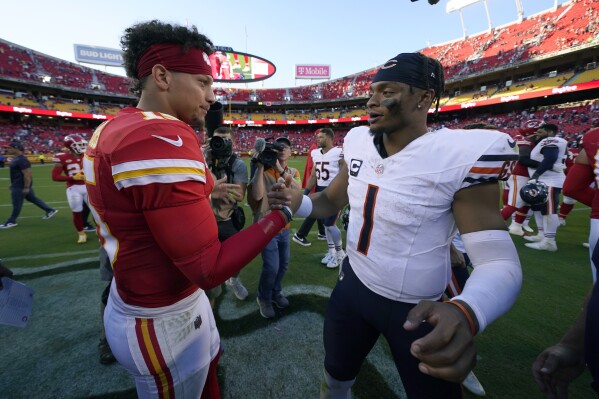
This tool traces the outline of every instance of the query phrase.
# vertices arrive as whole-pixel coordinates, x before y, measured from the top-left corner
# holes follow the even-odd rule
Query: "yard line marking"
[[[61,262],[53,264],[43,266],[39,267],[29,267],[15,268],[11,268],[15,275],[20,276],[36,273],[41,271],[45,271],[59,268],[92,262],[99,262],[99,257],[90,257],[88,258],[83,258],[75,260]]]
[[[71,256],[93,254],[91,253],[99,254],[99,248],[93,250],[79,251],[66,252],[60,253],[53,253],[36,255],[32,255],[12,257],[3,258],[4,261],[8,261],[23,260],[23,259],[27,260],[40,259],[49,258],[53,258],[72,255]]]

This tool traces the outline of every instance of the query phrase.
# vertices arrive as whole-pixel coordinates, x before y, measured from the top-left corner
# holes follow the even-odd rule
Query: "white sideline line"
[[[90,254],[95,253],[99,255],[99,247],[98,249],[82,251],[77,251],[58,253],[45,254],[35,255],[22,256],[12,257],[3,258],[4,261],[11,261],[27,259],[27,260],[36,259],[54,258],[72,255],[72,256],[79,255],[86,255]]]
[[[69,202],[65,201],[43,201],[47,204],[66,204]],[[11,207],[12,209],[12,204],[10,203],[6,204],[0,204],[0,207]],[[25,201],[23,205],[24,206],[33,206],[33,204],[27,201]]]
[[[37,272],[49,270],[57,268],[75,265],[87,263],[95,261],[98,262],[98,268],[99,266],[99,257],[97,256],[95,257],[83,258],[75,260],[61,262],[53,264],[43,266],[39,267],[31,267],[11,268],[15,275],[22,276],[32,274]]]

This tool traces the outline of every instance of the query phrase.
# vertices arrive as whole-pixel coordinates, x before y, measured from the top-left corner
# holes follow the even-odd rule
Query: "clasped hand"
[[[409,312],[404,328],[409,331],[416,331],[424,320],[433,327],[432,331],[423,337],[416,340],[412,343],[410,350],[413,356],[420,360],[418,367],[421,372],[435,377],[450,381],[461,382],[473,368],[476,362],[476,349],[473,337],[469,329],[466,317],[457,307],[446,303],[423,300]]]
[[[273,184],[270,190],[267,194],[269,204],[271,210],[275,210],[282,209],[283,206],[287,206],[295,213],[300,206],[303,191],[291,188],[292,176],[288,174],[284,178],[282,177],[278,179],[277,183]]]

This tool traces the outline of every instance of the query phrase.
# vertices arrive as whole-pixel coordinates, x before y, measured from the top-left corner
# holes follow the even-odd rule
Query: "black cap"
[[[436,65],[436,61],[420,53],[401,53],[388,61],[382,66],[373,78],[372,83],[380,81],[387,81],[400,82],[422,89],[435,88],[437,83],[444,77],[437,76]],[[440,73],[444,73],[441,68]]]
[[[280,137],[275,140],[277,142],[283,143],[290,147],[291,149],[291,144],[290,140],[286,137]]]
[[[8,146],[19,150],[22,151],[24,150],[24,147],[22,143],[18,141],[12,141]]]

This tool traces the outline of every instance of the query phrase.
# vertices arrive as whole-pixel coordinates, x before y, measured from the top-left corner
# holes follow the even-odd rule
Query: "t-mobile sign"
[[[331,74],[331,65],[299,65],[295,64],[295,79],[326,79],[330,78]]]

